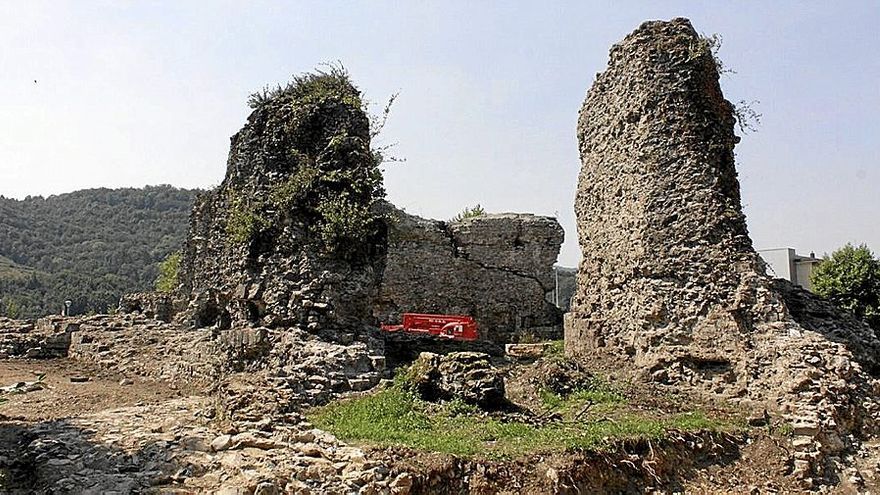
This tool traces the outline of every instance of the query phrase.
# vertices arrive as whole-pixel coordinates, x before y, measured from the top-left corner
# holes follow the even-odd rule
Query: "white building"
[[[811,252],[809,256],[801,255],[797,254],[793,248],[775,248],[769,249],[758,250],[758,253],[767,264],[767,271],[769,276],[786,279],[793,283],[811,291],[811,283],[810,276],[815,269],[822,260],[815,257],[815,254]]]

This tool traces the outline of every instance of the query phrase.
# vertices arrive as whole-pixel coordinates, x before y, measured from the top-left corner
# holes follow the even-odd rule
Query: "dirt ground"
[[[180,391],[172,389],[166,384],[143,380],[137,377],[125,377],[88,364],[67,359],[50,360],[0,360],[0,387],[5,387],[16,383],[37,381],[40,375],[44,375],[40,383],[44,388],[24,393],[10,393],[0,395],[6,400],[0,404],[0,419],[35,422],[72,417],[119,407],[160,403],[182,395]],[[72,381],[71,379],[88,378],[85,382]]]

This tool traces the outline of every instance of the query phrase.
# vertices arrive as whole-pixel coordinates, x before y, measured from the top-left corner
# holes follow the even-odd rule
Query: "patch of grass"
[[[450,402],[441,407],[440,411],[417,398],[412,392],[396,385],[373,394],[331,404],[311,411],[309,418],[317,427],[328,430],[344,440],[379,445],[403,445],[425,450],[457,455],[504,459],[535,452],[560,451],[567,449],[604,449],[622,440],[660,438],[669,430],[722,430],[729,427],[726,423],[709,418],[698,412],[663,418],[648,417],[635,413],[629,413],[580,421],[567,421],[536,425],[515,421],[508,422],[477,414],[473,407]]]
[[[785,422],[777,425],[769,424],[768,427],[768,432],[772,435],[781,437],[788,438],[792,437],[794,433],[794,426],[790,423]]]
[[[471,414],[477,414],[479,411],[477,406],[464,402],[459,399],[455,399],[446,403],[444,409],[447,414],[454,417]]]
[[[545,351],[545,357],[550,358],[564,358],[564,340],[555,340],[550,342]]]
[[[621,405],[626,402],[625,397],[601,380],[595,379],[588,387],[576,390],[566,396],[562,396],[546,388],[539,390],[539,396],[543,405],[550,410],[567,416],[572,413],[576,413],[588,404],[597,405]]]
[[[543,405],[547,408],[552,410],[556,410],[561,408],[565,404],[565,400],[557,394],[546,388],[544,388],[539,391],[539,395]]]
[[[606,404],[621,403],[625,402],[625,398],[614,390],[602,388],[601,389],[579,390],[572,394],[569,398],[570,401],[574,401],[578,403],[589,402],[596,404]]]

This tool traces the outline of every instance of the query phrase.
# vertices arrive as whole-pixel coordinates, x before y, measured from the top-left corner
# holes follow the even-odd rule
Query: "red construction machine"
[[[401,331],[406,333],[428,335],[444,338],[469,341],[477,339],[477,324],[471,316],[407,313],[403,313],[401,325],[391,325],[381,324],[381,330],[389,332],[396,332]]]

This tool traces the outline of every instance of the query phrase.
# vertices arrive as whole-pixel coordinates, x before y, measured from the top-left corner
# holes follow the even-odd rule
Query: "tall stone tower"
[[[577,129],[582,162],[575,207],[582,255],[577,290],[565,322],[565,345],[568,356],[612,364],[609,368],[641,380],[739,404],[757,415],[768,411],[774,421],[793,426],[792,452],[795,473],[806,480],[836,479],[834,455],[858,448],[858,439],[876,435],[880,408],[875,398],[880,386],[880,343],[871,328],[784,281],[768,279],[749,239],[742,211],[733,151],[737,141],[733,108],[720,92],[718,68],[709,44],[685,18],[645,23],[611,49],[608,68],[596,79],[581,110]]]
[[[654,346],[688,342],[699,335],[701,325],[719,325],[718,319],[735,326],[735,293],[743,275],[764,275],[747,233],[734,162],[735,122],[731,104],[722,97],[717,67],[708,43],[698,35],[686,18],[667,22],[647,22],[612,48],[608,69],[597,78],[581,110],[578,131],[582,164],[575,207],[583,262],[579,268],[579,282],[566,329],[572,352],[583,352],[607,346],[624,348],[637,360],[648,359]]]
[[[382,177],[370,147],[370,126],[359,93],[343,71],[335,69],[330,72],[302,75],[286,87],[252,96],[253,111],[244,127],[232,139],[225,179],[217,188],[202,195],[195,204],[181,264],[181,288],[189,307],[183,314],[194,326],[262,325],[272,327],[295,327],[333,339],[351,339],[372,319],[372,304],[378,290],[387,245],[385,222],[373,211],[374,203],[383,197]]]

